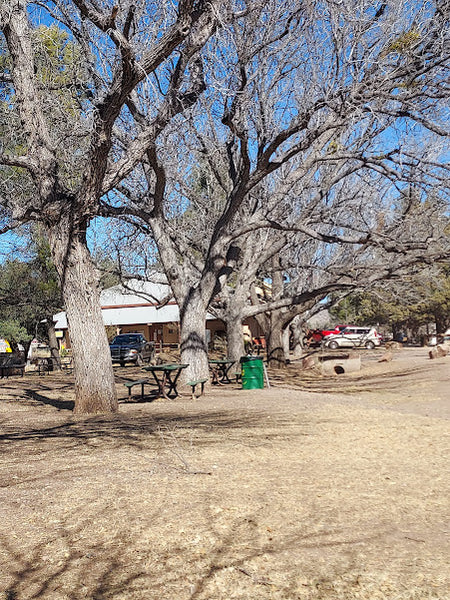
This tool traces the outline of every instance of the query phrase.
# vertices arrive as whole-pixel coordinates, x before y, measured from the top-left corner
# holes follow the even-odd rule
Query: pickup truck
[[[148,342],[142,334],[134,333],[116,335],[110,344],[111,359],[113,363],[120,363],[122,367],[127,363],[133,362],[140,367],[145,361],[149,362],[154,357],[155,351],[153,342]]]

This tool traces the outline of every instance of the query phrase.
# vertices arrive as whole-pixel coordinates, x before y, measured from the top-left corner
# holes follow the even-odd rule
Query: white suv
[[[340,333],[326,336],[323,341],[324,346],[331,349],[336,349],[342,347],[364,347],[368,349],[372,349],[381,344],[381,337],[374,328],[368,327],[363,327],[349,326]]]

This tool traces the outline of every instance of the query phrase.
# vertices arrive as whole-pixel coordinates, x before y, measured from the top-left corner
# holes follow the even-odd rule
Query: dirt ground
[[[450,357],[430,361],[424,348],[398,351],[391,363],[377,363],[382,351],[364,351],[361,372],[326,377],[300,370],[294,362],[284,374],[269,372],[271,389],[242,391],[238,385],[216,386],[194,402],[186,395],[176,400],[126,401],[125,379],[134,379],[139,371],[133,367],[117,369],[117,389],[121,399],[119,416],[74,417],[71,412],[73,392],[71,375],[52,374],[0,380],[0,599],[5,600],[49,599],[54,600],[153,600],[284,600],[405,600],[448,599],[449,595],[449,479]]]

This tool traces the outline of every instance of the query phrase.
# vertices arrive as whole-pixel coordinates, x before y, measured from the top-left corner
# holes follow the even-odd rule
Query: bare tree
[[[301,235],[294,235],[268,229],[256,231],[240,240],[240,256],[231,276],[211,303],[210,311],[225,322],[227,335],[227,350],[229,359],[237,362],[244,353],[242,322],[249,317],[255,317],[263,330],[268,346],[268,357],[272,364],[279,366],[285,363],[282,341],[283,332],[297,315],[305,313],[330,294],[339,290],[353,289],[356,284],[348,279],[327,274],[324,258],[318,250],[318,243]]]
[[[186,116],[165,130],[148,150],[141,169],[121,187],[122,201],[105,203],[105,214],[119,216],[125,213],[152,233],[181,314],[181,346],[183,361],[191,364],[186,376],[196,378],[207,371],[204,325],[207,307],[235,267],[234,241],[262,227],[297,232],[321,241],[384,249],[398,255],[421,248],[424,254],[431,238],[426,231],[399,239],[395,227],[407,213],[407,207],[393,212],[388,207],[398,202],[404,186],[414,183],[423,195],[435,186],[444,199],[448,191],[448,168],[443,159],[448,129],[448,2],[405,3],[395,0],[374,5],[366,0],[313,4],[271,0],[254,4],[242,19],[236,20],[203,50],[202,68],[207,89]],[[145,131],[149,122],[144,95],[136,94],[129,106],[137,127]],[[364,193],[377,187],[381,201],[364,206]],[[295,202],[290,195],[271,192],[296,186]],[[317,210],[305,219],[302,207],[317,205]],[[260,183],[264,182],[265,194],[259,193]]]
[[[42,223],[51,246],[52,257],[60,277],[73,350],[76,397],[75,412],[86,413],[118,410],[113,372],[99,301],[98,275],[92,263],[86,243],[86,232],[91,222],[99,213],[100,199],[128,175],[167,124],[194,103],[204,88],[202,69],[197,54],[218,25],[218,14],[230,18],[228,7],[220,11],[216,1],[181,0],[177,3],[156,2],[152,5],[126,0],[118,2],[81,0],[45,2],[6,1],[0,3],[0,24],[3,57],[1,79],[3,83],[2,125],[4,144],[0,157],[3,187],[1,201],[4,232],[24,222],[35,221]],[[164,87],[147,107],[148,126],[128,138],[125,147],[119,124],[131,130],[127,103],[135,91],[158,86]],[[62,32],[55,42],[54,29],[47,27],[49,22],[61,26]]]

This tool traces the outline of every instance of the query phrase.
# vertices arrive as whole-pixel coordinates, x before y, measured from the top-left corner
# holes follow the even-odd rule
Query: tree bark
[[[100,304],[100,296],[97,274],[91,259],[84,236],[72,233],[69,228],[65,229],[61,223],[48,231],[53,260],[59,275],[69,328],[69,334],[73,352],[75,387],[75,405],[74,412],[80,414],[88,414],[116,412],[118,408],[114,376],[109,347]]]
[[[436,331],[438,334],[442,334],[446,331],[447,327],[447,322],[444,316],[439,314],[435,314]]]
[[[245,355],[244,342],[242,327],[242,318],[241,314],[227,313],[226,318],[227,346],[227,356],[228,360],[233,360],[238,365],[241,357]]]
[[[291,324],[291,328],[293,337],[293,346],[292,351],[294,356],[298,357],[302,356],[303,352],[303,341],[304,333],[301,320],[295,317]]]
[[[183,377],[184,381],[193,381],[204,378],[208,378],[209,374],[206,335],[206,307],[202,301],[199,294],[193,291],[180,307],[180,340],[181,362],[189,365],[183,372]]]
[[[286,360],[283,343],[283,331],[282,327],[283,323],[281,318],[276,315],[272,314],[270,316],[270,324],[266,332],[267,354],[267,358],[269,365],[273,368],[284,368],[286,365]]]
[[[285,309],[281,308],[270,311],[268,315],[266,334],[267,338],[267,361],[270,366],[276,368],[284,368],[286,364],[286,359],[283,340],[283,328],[286,324]],[[280,267],[280,255],[274,255],[271,260],[272,268],[272,297],[274,301],[278,300],[282,297],[284,290],[284,279],[282,271]]]

